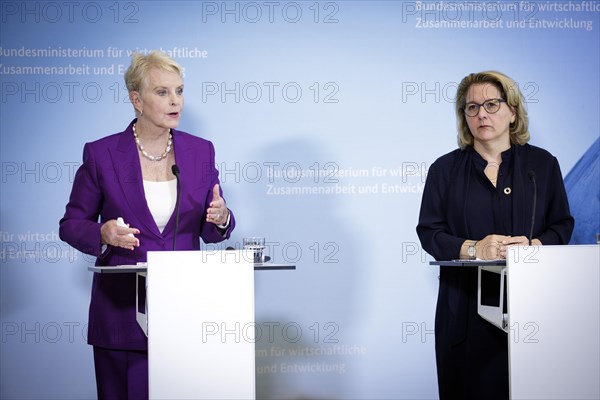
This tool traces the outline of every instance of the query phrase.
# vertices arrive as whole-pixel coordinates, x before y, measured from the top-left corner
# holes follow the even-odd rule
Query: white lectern
[[[174,252],[148,252],[147,283],[149,382],[149,396],[153,399],[255,399],[254,289],[254,273],[252,257],[244,257],[241,251],[206,252],[200,251],[178,251]]]
[[[102,273],[137,273],[137,286],[136,303],[138,307],[137,319],[148,338],[149,376],[149,395],[151,399],[255,399],[255,333],[254,310],[254,270],[296,269],[291,265],[265,263],[255,264],[253,253],[245,250],[222,251],[198,251],[148,252],[146,265],[135,266],[89,267],[91,271]]]
[[[574,246],[530,246],[509,248],[506,261],[472,261],[462,260],[431,262],[444,268],[479,268],[478,311],[481,317],[508,333],[510,393],[511,399],[600,399],[600,291],[600,245],[579,245]],[[481,274],[483,270],[499,273],[500,287],[498,306],[481,304]],[[503,310],[505,276],[506,280],[507,312]]]
[[[600,245],[579,245],[573,246],[510,247],[507,258],[507,283],[510,391],[512,399],[600,399]]]

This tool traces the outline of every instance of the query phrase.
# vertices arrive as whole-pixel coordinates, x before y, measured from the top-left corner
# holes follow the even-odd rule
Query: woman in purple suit
[[[208,244],[228,239],[235,225],[235,221],[222,196],[215,164],[215,152],[211,142],[177,130],[183,107],[183,84],[181,67],[164,53],[155,51],[146,55],[135,54],[124,77],[136,117],[124,131],[84,145],[83,163],[77,172],[65,214],[60,223],[60,238],[79,250],[97,257],[96,266],[109,266],[145,262],[147,251],[172,250],[176,243],[176,250],[200,250],[200,237]],[[136,321],[134,274],[94,274],[89,314],[88,341],[93,346],[98,395],[99,399],[144,399],[148,397],[147,339]],[[177,168],[180,180],[180,198],[178,225],[176,221]]]

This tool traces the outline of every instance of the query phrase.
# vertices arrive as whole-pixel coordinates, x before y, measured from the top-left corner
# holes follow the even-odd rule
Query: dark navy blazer
[[[423,249],[437,260],[450,260],[459,258],[461,245],[466,240],[480,240],[490,234],[517,236],[530,236],[534,186],[529,176],[532,170],[536,175],[537,197],[533,235],[545,245],[568,244],[574,226],[558,161],[548,151],[527,144],[513,146],[503,153],[496,188],[483,173],[487,163],[472,147],[455,150],[441,157],[430,166],[424,191],[417,230]],[[477,314],[477,268],[464,268],[440,267],[440,284],[437,303],[435,325],[438,380],[441,398],[508,398],[508,381],[507,339],[504,333],[481,319]]]

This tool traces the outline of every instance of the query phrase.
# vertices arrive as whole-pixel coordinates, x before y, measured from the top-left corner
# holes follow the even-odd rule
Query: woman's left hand
[[[207,210],[207,221],[221,226],[225,225],[228,219],[229,215],[229,211],[224,200],[220,195],[219,185],[217,183],[213,188],[213,199],[209,206]]]
[[[502,258],[506,258],[507,252],[507,248],[514,245],[521,246],[529,246],[529,239],[525,236],[518,236],[516,237],[509,237],[506,239],[501,241],[500,246],[500,254]],[[541,245],[541,242],[537,239],[532,239],[532,245],[536,246]]]

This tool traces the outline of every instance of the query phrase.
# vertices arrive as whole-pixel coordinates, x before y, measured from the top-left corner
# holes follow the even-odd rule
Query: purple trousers
[[[94,346],[94,361],[97,386],[98,400],[147,400],[149,396],[148,391],[148,356],[146,351],[113,350]]]

